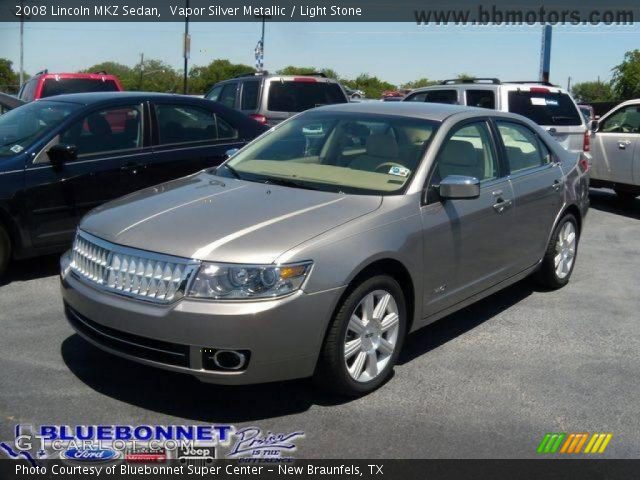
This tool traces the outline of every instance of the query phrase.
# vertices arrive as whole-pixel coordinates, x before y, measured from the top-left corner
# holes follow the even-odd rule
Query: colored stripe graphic
[[[565,454],[581,454],[579,453],[592,454],[597,453],[602,455],[606,449],[613,436],[613,433],[595,433],[591,435],[585,432],[580,433],[548,433],[544,436],[537,449],[537,454],[552,454],[556,453]],[[586,449],[582,450],[586,443]]]

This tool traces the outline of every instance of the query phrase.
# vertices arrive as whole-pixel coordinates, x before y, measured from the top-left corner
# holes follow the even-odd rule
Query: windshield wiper
[[[264,184],[271,184],[283,186],[287,186],[297,188],[312,190],[319,190],[319,188],[312,186],[307,183],[289,179],[281,178],[269,177],[264,180]]]
[[[240,175],[236,169],[232,167],[227,164],[220,165],[228,170],[232,175],[235,178],[241,180],[243,180],[242,176]]]

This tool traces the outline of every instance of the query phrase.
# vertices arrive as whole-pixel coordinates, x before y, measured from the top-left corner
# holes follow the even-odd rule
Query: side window
[[[124,107],[120,106],[91,113],[74,124],[61,134],[60,143],[76,145],[79,156],[133,149],[142,147],[142,109],[140,105]]]
[[[156,109],[156,114],[159,132],[159,144],[163,145],[213,141],[221,139],[238,138],[238,131],[227,122],[208,110],[188,105],[171,105],[157,104]]]
[[[448,139],[443,146],[436,161],[437,166],[432,183],[436,183],[449,175],[458,175],[474,177],[481,181],[486,181],[498,178],[499,174],[498,162],[492,145],[490,132],[485,121],[464,125],[453,130]]]
[[[215,87],[206,95],[207,100],[208,99],[214,101],[219,101],[221,91],[223,87],[224,86],[220,85]]]
[[[257,109],[258,103],[258,96],[259,92],[260,82],[256,81],[245,81],[242,86],[241,110],[253,110]]]
[[[236,93],[238,84],[235,82],[224,85],[223,87],[218,101],[224,105],[230,108],[234,108],[235,106]]]
[[[34,100],[35,93],[35,89],[37,84],[37,78],[29,81],[24,84],[20,93],[19,98],[26,102],[29,102]]]
[[[495,92],[491,90],[466,90],[466,105],[468,106],[491,109],[495,109]]]
[[[630,105],[620,109],[604,121],[600,130],[605,133],[640,133],[640,105]]]
[[[427,90],[429,91],[418,92],[408,97],[405,101],[426,102],[433,103],[454,104],[458,104],[458,95],[456,90]]]
[[[519,124],[500,121],[496,121],[498,129],[504,145],[511,173],[516,173],[528,169],[541,166],[550,162],[550,155],[548,149],[542,146],[534,132],[527,127]]]

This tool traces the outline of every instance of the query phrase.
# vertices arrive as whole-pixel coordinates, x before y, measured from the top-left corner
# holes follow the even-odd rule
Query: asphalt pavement
[[[640,455],[640,200],[624,208],[610,191],[593,191],[592,204],[581,239],[575,271],[569,285],[558,291],[542,291],[527,279],[409,336],[392,380],[370,396],[349,401],[318,392],[308,380],[244,387],[224,387],[202,384],[191,377],[150,368],[103,353],[74,334],[64,317],[58,287],[56,256],[14,263],[0,290],[0,440],[13,440],[13,424],[184,424],[201,423],[230,424],[238,428],[252,425],[275,433],[305,431],[294,456],[312,458],[535,458],[538,444],[547,432],[610,432],[614,435],[603,457],[636,458]]]

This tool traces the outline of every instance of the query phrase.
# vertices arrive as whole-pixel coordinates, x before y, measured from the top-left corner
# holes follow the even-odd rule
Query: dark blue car
[[[241,113],[209,100],[178,95],[130,92],[63,95],[27,104],[0,116],[0,275],[12,258],[22,258],[61,251],[68,247],[80,218],[89,210],[107,201],[134,191],[220,164],[226,157],[225,151],[243,146],[267,129]]]

